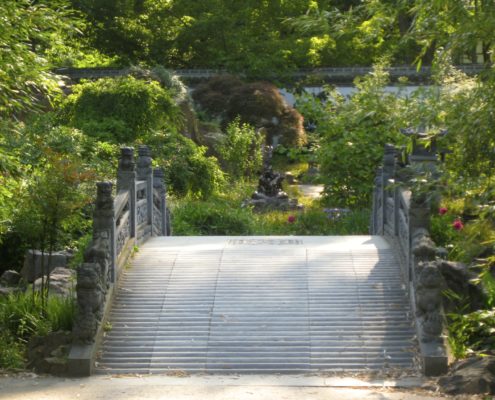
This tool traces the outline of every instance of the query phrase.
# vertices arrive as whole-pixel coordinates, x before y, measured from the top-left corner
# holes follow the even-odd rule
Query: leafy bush
[[[382,161],[384,145],[389,142],[399,144],[403,139],[398,130],[405,126],[401,114],[400,102],[394,94],[386,93],[384,88],[388,81],[388,75],[378,66],[373,73],[361,79],[356,80],[357,93],[347,100],[334,91],[328,93],[329,100],[324,103],[318,99],[308,97],[298,102],[304,104],[304,108],[316,121],[316,134],[321,136],[321,146],[318,156],[325,185],[325,195],[333,206],[357,208],[369,207],[370,203],[376,169]]]
[[[16,341],[13,335],[6,331],[0,331],[0,341],[2,344],[0,347],[0,368],[9,370],[16,369],[20,369],[24,367],[25,359],[24,360],[25,347],[20,343]]]
[[[495,351],[495,308],[485,310],[481,310],[466,314],[458,313],[448,314],[449,341],[454,357],[459,358],[464,358],[473,353],[483,353]]]
[[[228,125],[225,137],[218,147],[218,150],[227,170],[232,177],[250,177],[260,172],[262,165],[262,145],[264,138],[261,134],[256,132],[254,128],[248,124],[241,124],[239,118],[237,118]]]
[[[92,82],[86,82],[73,87],[73,92],[62,105],[62,121],[67,122],[80,129],[86,134],[104,140],[119,143],[129,143],[157,129],[176,127],[180,121],[178,109],[168,90],[161,87],[158,82],[140,80],[131,76],[127,77],[102,79]]]
[[[216,158],[206,156],[206,147],[198,146],[191,140],[177,133],[171,132],[159,132],[148,138],[147,142],[151,147],[153,151],[153,156],[157,164],[164,167],[165,171],[165,179],[170,193],[180,197],[190,194],[196,197],[206,198],[219,188],[224,181],[223,174],[219,166]]]

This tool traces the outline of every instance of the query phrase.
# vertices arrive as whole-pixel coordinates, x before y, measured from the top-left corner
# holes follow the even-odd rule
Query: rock
[[[470,270],[464,263],[441,260],[438,263],[438,268],[442,275],[448,288],[457,294],[462,298],[469,299],[469,303],[470,311],[474,311],[484,307],[486,296],[481,285],[477,285],[471,281],[478,276]],[[446,299],[445,304],[446,308],[451,309],[454,305]]]
[[[436,247],[434,243],[429,236],[429,232],[425,229],[420,228],[415,230],[413,234],[412,241],[412,251],[415,257],[419,261],[425,261],[434,260],[436,255]]]
[[[50,275],[50,283],[49,290],[50,294],[61,296],[68,296],[72,293],[74,293],[75,271],[71,270],[72,269],[58,267],[53,270]],[[35,289],[40,290],[41,288],[41,277],[34,282]]]
[[[287,183],[292,185],[293,184],[297,183],[297,181],[294,175],[290,172],[286,172],[285,175],[285,179],[287,182]]]
[[[2,274],[0,278],[0,282],[7,286],[15,286],[19,284],[21,278],[21,274],[16,271],[12,270],[7,270]]]
[[[440,378],[438,382],[443,391],[449,394],[455,395],[460,394],[495,394],[495,356],[486,356],[484,357],[474,357],[458,362],[451,370],[447,376]]]
[[[42,276],[42,253],[38,250],[27,250],[24,261],[24,265],[21,271],[21,275],[27,282],[32,283]],[[67,267],[68,263],[71,259],[71,255],[65,252],[57,252],[51,254],[51,260],[48,254],[44,254],[44,268],[47,269],[50,263],[50,271],[59,267]]]
[[[67,358],[72,340],[72,336],[71,332],[66,332],[61,331],[57,332],[53,332],[45,336],[40,337],[36,336],[31,338],[28,345],[28,363],[29,367],[34,369],[38,373],[48,373],[56,375],[64,375],[67,371]]]
[[[21,290],[20,289],[16,287],[4,287],[0,286],[0,298],[9,296],[9,295],[17,292]]]

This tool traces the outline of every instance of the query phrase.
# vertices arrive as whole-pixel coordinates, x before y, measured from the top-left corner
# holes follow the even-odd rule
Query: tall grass
[[[241,182],[231,187],[226,193],[217,194],[204,201],[189,198],[183,199],[174,203],[172,209],[174,235],[317,235],[345,235],[368,234],[370,215],[370,210],[352,210],[336,218],[329,216],[317,200],[306,198],[299,198],[304,205],[304,210],[288,211],[276,211],[254,212],[250,207],[242,207],[243,201],[250,197],[256,186],[254,182]],[[297,195],[297,192],[293,192],[289,195]]]
[[[51,332],[62,330],[71,330],[75,311],[75,300],[71,297],[62,298],[55,296],[49,298],[45,311],[43,311],[41,296],[38,292],[27,291],[22,293],[14,293],[0,299],[0,337],[1,341],[0,350],[0,368],[20,368],[24,360],[24,354],[26,346],[32,336],[43,336]]]

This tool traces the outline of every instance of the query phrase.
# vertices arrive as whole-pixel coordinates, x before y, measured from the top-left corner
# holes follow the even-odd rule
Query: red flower
[[[458,231],[462,230],[465,227],[460,219],[456,219],[452,224],[453,229],[457,230]]]
[[[448,211],[449,210],[445,207],[440,207],[438,213],[440,214],[438,215],[443,215],[447,213]]]
[[[290,223],[294,223],[296,219],[297,218],[293,215],[289,215],[287,219],[288,222]]]

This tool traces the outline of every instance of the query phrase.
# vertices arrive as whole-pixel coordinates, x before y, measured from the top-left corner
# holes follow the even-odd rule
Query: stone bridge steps
[[[121,280],[110,318],[112,329],[106,334],[97,368],[98,373],[161,373],[178,370],[190,372],[243,372],[278,373],[379,369],[393,367],[413,369],[416,347],[409,306],[401,280],[399,267],[388,244],[382,238],[367,236],[349,237],[159,237],[151,239],[143,245]]]

